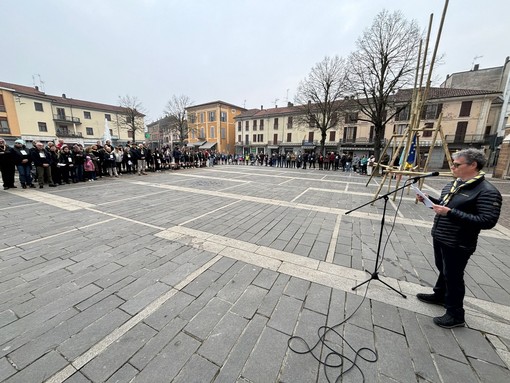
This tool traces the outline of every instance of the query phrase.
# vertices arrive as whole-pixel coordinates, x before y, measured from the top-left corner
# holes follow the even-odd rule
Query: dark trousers
[[[51,168],[50,166],[46,167],[41,166],[37,166],[36,168],[37,172],[38,182],[41,187],[42,185],[43,187],[45,178],[48,180],[49,184],[53,184],[53,181],[51,172]]]
[[[435,264],[439,272],[438,278],[434,288],[434,293],[439,296],[444,298],[445,302],[446,312],[455,318],[460,320],[464,320],[464,316],[463,301],[465,293],[465,286],[463,277],[465,268],[470,257],[473,253],[474,249],[470,250],[450,247],[439,242],[434,239],[433,243],[434,249]]]
[[[15,167],[14,163],[9,163],[5,164],[0,165],[1,176],[2,175],[3,186],[6,187],[12,187],[14,186],[15,174]]]
[[[31,185],[32,183],[32,168],[30,163],[25,163],[27,164],[18,164],[17,167],[19,175],[19,177],[21,185]]]

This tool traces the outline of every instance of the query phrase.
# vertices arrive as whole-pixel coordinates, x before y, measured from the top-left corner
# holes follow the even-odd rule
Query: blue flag
[[[416,134],[414,134],[409,152],[406,162],[405,167],[407,169],[412,168],[416,159],[416,142],[417,138]]]

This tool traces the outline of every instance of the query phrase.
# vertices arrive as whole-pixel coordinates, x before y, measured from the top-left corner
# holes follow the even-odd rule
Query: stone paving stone
[[[486,383],[503,383],[507,382],[510,378],[510,374],[508,369],[500,366],[485,362],[485,361],[474,358],[468,358],[471,365],[473,367],[481,382]]]
[[[163,328],[193,302],[194,298],[192,296],[182,292],[178,292],[161,306],[157,310],[144,320],[144,322],[153,328],[159,331]]]
[[[120,310],[114,310],[108,315],[102,317],[87,327],[82,331],[74,335],[58,346],[57,350],[69,360],[73,360],[75,359],[118,327],[130,319],[130,316]]]
[[[405,336],[380,327],[374,327],[375,343],[376,349],[379,350],[378,355],[378,360],[377,364],[378,372],[390,377],[398,381],[411,382],[416,379],[410,354],[409,353]]]
[[[467,328],[462,331],[458,331],[454,332],[454,335],[465,355],[469,357],[505,367],[504,363],[497,354],[488,340],[478,331]]]
[[[140,371],[144,369],[151,360],[170,342],[178,335],[187,323],[187,322],[179,318],[174,318],[141,348],[130,360],[130,364]]]
[[[268,290],[258,287],[259,286],[250,285],[246,289],[241,296],[232,307],[230,311],[244,318],[248,319],[252,319],[261,303],[268,292]]]
[[[182,289],[182,291],[193,296],[197,297],[201,294],[214,282],[222,275],[209,269],[201,274]]]
[[[462,363],[458,361],[439,354],[434,354],[433,356],[438,369],[440,375],[443,383],[455,383],[459,382],[466,383],[474,383],[479,381],[475,374],[467,363]]]
[[[236,262],[235,260],[227,257],[223,257],[210,267],[209,270],[214,271],[220,274],[222,274],[226,272],[229,268],[233,266]]]
[[[90,383],[91,381],[78,371],[79,372],[75,372],[72,376],[65,380],[65,383]]]
[[[238,339],[224,363],[222,365],[219,373],[214,382],[222,383],[223,382],[232,382],[236,381],[241,373],[241,371],[258,340],[260,335],[265,327],[268,319],[256,314],[253,319],[248,324],[244,331]]]
[[[294,298],[283,295],[278,302],[274,310],[268,323],[268,326],[289,335],[293,333],[298,317],[303,305],[302,301]]]
[[[280,296],[283,292],[290,278],[288,275],[280,274],[271,288],[269,292],[265,297],[262,303],[256,312],[269,318],[279,300]]]
[[[278,273],[275,271],[266,269],[262,269],[255,279],[252,283],[253,285],[261,287],[267,290],[271,288],[278,277]]]
[[[194,354],[186,364],[181,371],[177,376],[172,382],[175,383],[201,383],[212,382],[219,369],[218,366],[203,358],[198,355]]]
[[[55,345],[61,344],[68,339],[89,325],[110,312],[121,304],[123,301],[113,295],[93,306],[87,310],[76,315],[65,322],[58,325],[54,328],[27,343],[9,354],[9,358],[20,368],[23,368],[44,354]]]
[[[319,371],[319,364],[311,354],[299,354],[293,351],[289,348],[281,373],[278,379],[284,382],[311,382],[316,381]],[[305,309],[300,314],[295,331],[293,336],[298,336],[304,339],[307,343],[309,348],[313,348],[316,344],[319,338],[318,333],[318,329],[326,324],[326,316],[316,312]],[[293,339],[290,345],[296,350],[301,352],[308,349],[298,339]],[[321,352],[320,345],[313,351],[319,359]]]
[[[316,283],[312,283],[307,293],[304,307],[310,310],[315,311],[322,314],[327,315],[329,310],[330,299],[331,291],[332,289]]]
[[[229,302],[223,300],[215,296],[197,315],[190,320],[184,330],[188,333],[199,339],[205,340],[210,332],[232,306]]]
[[[197,352],[203,357],[219,366],[221,366],[229,354],[232,348],[247,325],[248,324],[248,320],[228,311],[211,332],[209,336],[203,343]]]
[[[94,382],[104,382],[114,373],[134,354],[151,338],[157,333],[154,330],[141,322],[130,330],[114,343],[110,345],[106,351],[98,355],[83,367],[81,371],[85,376]]]
[[[126,363],[109,378],[105,383],[112,383],[131,382],[131,380],[140,372],[128,363]]]
[[[251,382],[276,382],[287,348],[287,341],[289,336],[273,329],[267,326],[262,332],[261,336],[251,355],[242,371],[241,376]]]
[[[152,383],[160,381],[162,376],[164,376],[166,381],[172,381],[173,379],[196,351],[200,345],[200,344],[197,340],[186,334],[180,333],[153,359],[149,363],[133,380],[132,383],[136,383],[143,382]]]
[[[451,330],[439,328],[435,325],[430,317],[426,317],[421,315],[417,315],[418,321],[423,333],[428,341],[432,353],[438,354],[465,364],[468,364],[464,355],[453,335]],[[464,331],[466,328],[458,328],[453,331]]]
[[[425,381],[432,382],[438,382],[440,381],[427,340],[423,334],[419,325],[415,314],[407,310],[399,309],[409,349],[410,354],[414,364],[414,369],[418,377],[422,377]]]
[[[17,371],[7,359],[8,358],[2,357],[4,358],[0,358],[0,381],[3,381],[2,382],[12,375],[14,375]]]
[[[310,282],[296,277],[291,277],[284,290],[284,294],[295,298],[301,300],[305,300],[310,284]]]
[[[12,310],[8,309],[10,310],[6,310],[0,313],[0,328],[18,319],[17,317]]]
[[[510,305],[510,295],[507,291],[502,290],[500,286],[496,287],[484,285],[485,284],[480,284],[480,286],[491,298],[491,300],[495,302],[503,305],[508,306]]]
[[[359,327],[372,331],[373,327],[372,319],[371,304],[369,299],[365,299],[363,302],[363,296],[358,296],[351,294],[347,294],[345,309],[346,315],[347,317],[352,316],[349,322],[354,324]]]
[[[61,355],[54,351],[51,351],[21,371],[4,381],[4,383],[37,383],[42,382],[49,377],[67,365],[68,363]]]
[[[372,301],[372,310],[373,320],[374,326],[378,326],[397,333],[403,334],[402,322],[399,313],[399,311],[396,307],[386,304],[375,301]]]
[[[227,301],[231,303],[235,303],[242,293],[248,287],[258,274],[262,268],[255,266],[246,264],[217,294],[218,297]]]
[[[154,284],[148,286],[133,297],[125,302],[120,308],[125,311],[129,314],[133,315],[137,313],[150,304],[150,303],[170,290],[171,290],[171,287],[163,283],[159,282],[154,282]]]

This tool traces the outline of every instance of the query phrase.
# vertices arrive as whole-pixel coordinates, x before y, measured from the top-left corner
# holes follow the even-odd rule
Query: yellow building
[[[193,106],[186,108],[188,127],[188,145],[198,147],[202,149],[211,149],[221,153],[234,153],[236,137],[235,136],[235,118],[246,110],[238,106],[221,101],[215,101],[207,103]]]
[[[0,136],[6,140],[7,144],[12,145],[15,139],[21,136],[19,123],[16,111],[15,102],[14,89],[4,86],[0,82]]]
[[[105,126],[108,126],[113,143],[126,143],[132,135],[125,123],[125,113],[123,107],[69,98],[64,94],[60,96],[48,95],[37,88],[8,83],[0,82],[0,92],[3,100],[5,112],[0,112],[0,119],[5,113],[10,134],[4,132],[4,122],[0,135],[12,141],[20,137],[26,141],[38,141],[47,142],[62,139],[66,142],[90,145],[102,140],[105,132]],[[139,138],[143,138],[143,132],[139,132]],[[143,115],[138,117],[143,121]]]

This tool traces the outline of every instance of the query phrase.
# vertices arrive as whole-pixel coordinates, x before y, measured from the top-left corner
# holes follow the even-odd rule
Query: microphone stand
[[[404,185],[396,189],[378,197],[366,203],[348,211],[345,213],[346,215],[378,200],[384,199],[384,203],[383,212],[381,220],[380,230],[374,271],[371,274],[368,270],[364,270],[370,274],[370,278],[363,282],[353,287],[352,290],[355,290],[359,287],[367,283],[372,280],[377,280],[392,290],[400,294],[403,298],[407,298],[407,296],[394,288],[379,278],[378,267],[379,260],[380,256],[380,252],[382,241],[383,232],[388,199],[389,196],[409,186],[411,184],[407,182],[411,180],[413,184],[417,182],[421,177],[415,177],[408,180],[407,179]]]

